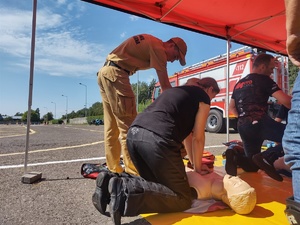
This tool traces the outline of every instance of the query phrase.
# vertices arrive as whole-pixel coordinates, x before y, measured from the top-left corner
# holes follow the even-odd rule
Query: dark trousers
[[[238,131],[242,140],[244,147],[246,157],[243,161],[243,164],[246,165],[245,168],[241,165],[243,169],[249,172],[254,172],[258,170],[258,168],[252,161],[252,156],[261,152],[261,147],[264,140],[268,140],[281,143],[285,128],[286,125],[279,122],[277,122],[273,119],[266,115],[261,120],[257,121],[250,121],[238,126]],[[266,151],[262,152],[264,158],[271,163],[272,163],[280,157],[282,157],[284,154],[281,144],[277,146],[269,148]]]
[[[125,192],[126,198],[124,216],[134,216],[143,213],[161,213],[178,212],[183,211],[191,207],[191,203],[192,197],[180,151],[182,144],[171,140],[166,140],[155,134],[145,129],[138,127],[133,127],[129,129],[127,137],[127,143],[130,156],[141,177],[131,176],[122,180],[125,182]]]

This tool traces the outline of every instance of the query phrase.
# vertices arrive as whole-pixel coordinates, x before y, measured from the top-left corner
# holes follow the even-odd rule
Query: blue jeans
[[[285,163],[291,166],[292,174],[292,179],[294,196],[294,200],[300,203],[300,72],[299,72],[294,85],[292,95],[292,101],[291,108],[288,114],[288,123],[286,129],[284,133],[283,142],[283,146],[285,153],[284,160],[285,158]]]

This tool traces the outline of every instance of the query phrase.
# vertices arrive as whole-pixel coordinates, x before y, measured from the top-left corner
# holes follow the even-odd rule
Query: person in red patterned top
[[[273,165],[274,161],[283,155],[282,149],[275,149],[272,151],[266,151],[261,153],[261,147],[264,140],[268,140],[281,143],[285,127],[285,124],[277,122],[268,115],[268,99],[272,96],[288,108],[290,107],[291,96],[284,93],[270,77],[275,67],[275,58],[271,55],[263,53],[256,57],[253,64],[253,72],[240,80],[235,86],[233,92],[232,97],[230,101],[229,108],[238,118],[238,123],[237,127],[244,146],[245,155],[236,154],[235,150],[230,148],[226,150],[226,161],[225,168],[227,173],[234,176],[237,176],[237,165],[241,166],[246,172],[255,172],[259,169],[263,169],[267,174],[278,181],[282,181],[282,177],[277,173]]]

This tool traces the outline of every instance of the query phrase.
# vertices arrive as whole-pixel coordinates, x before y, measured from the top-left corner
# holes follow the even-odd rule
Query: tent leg
[[[30,70],[29,89],[28,106],[27,119],[27,123],[26,144],[25,151],[24,174],[22,177],[21,181],[24,183],[30,183],[28,184],[35,182],[40,179],[41,179],[42,175],[42,174],[38,172],[34,172],[26,174],[27,172],[28,155],[29,137],[30,128],[31,120],[31,113],[32,99],[33,81],[34,63],[35,43],[36,20],[37,2],[37,0],[33,0],[33,8],[32,29],[31,50]]]
[[[226,86],[226,142],[229,142],[229,99],[229,86],[230,68],[230,61],[229,63],[230,57],[231,39],[229,35],[227,35],[227,63],[226,67],[227,67]],[[226,29],[227,32],[227,34],[230,28],[228,26]]]

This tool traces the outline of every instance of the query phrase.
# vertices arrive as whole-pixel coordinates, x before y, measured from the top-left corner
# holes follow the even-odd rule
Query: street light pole
[[[55,112],[54,117],[56,120],[56,103],[54,102],[50,102],[53,103],[55,106]]]
[[[46,113],[44,117],[43,117],[45,125],[48,121],[48,108],[47,107],[43,107],[46,109]],[[45,124],[45,122],[46,122],[46,123]]]
[[[87,117],[87,85],[83,84],[84,83],[79,83],[79,85],[85,86],[85,117]]]
[[[66,125],[68,121],[67,121],[68,107],[68,96],[64,95],[61,95],[67,98],[66,99]]]

